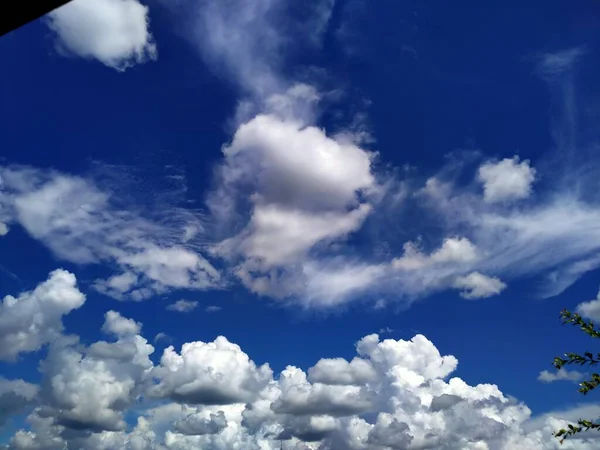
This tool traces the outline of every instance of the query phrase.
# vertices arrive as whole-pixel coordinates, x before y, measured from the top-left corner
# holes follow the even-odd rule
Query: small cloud
[[[395,330],[389,327],[384,327],[379,330],[379,334],[389,334],[395,331]]]
[[[198,305],[198,301],[190,301],[181,299],[167,306],[167,310],[175,312],[188,313],[196,309]]]
[[[463,291],[459,294],[466,299],[474,299],[485,298],[500,294],[506,287],[507,285],[498,278],[485,275],[478,272],[472,272],[469,275],[458,277],[454,283],[454,287]]]
[[[162,341],[166,341],[168,342],[172,340],[172,338],[167,334],[163,332],[159,332],[154,338],[153,341],[156,343]]]
[[[481,165],[478,171],[478,179],[483,184],[484,196],[484,200],[489,203],[523,199],[529,197],[536,174],[535,169],[531,167],[529,160],[520,161],[518,156],[511,158],[506,158],[498,162],[488,162]]]
[[[149,29],[148,8],[135,0],[120,1],[106,0],[97,0],[93,2],[82,0],[75,0],[49,13],[47,22],[51,30],[55,32],[57,37],[56,45],[59,52],[97,60],[109,67],[122,71],[133,65],[157,58],[157,50]]]
[[[599,292],[596,299],[587,302],[583,302],[579,304],[576,308],[576,312],[582,316],[589,319],[596,321],[600,321],[600,292]]]
[[[373,307],[374,310],[380,310],[385,309],[386,305],[387,307],[387,302],[383,299],[378,299],[375,303]]]
[[[214,313],[219,311],[223,308],[222,307],[216,306],[207,306],[205,310],[205,312],[210,313]]]
[[[551,383],[557,381],[570,381],[576,383],[584,377],[583,373],[576,371],[569,371],[565,368],[561,368],[561,369],[554,373],[545,370],[540,373],[537,379],[542,382],[547,383]]]

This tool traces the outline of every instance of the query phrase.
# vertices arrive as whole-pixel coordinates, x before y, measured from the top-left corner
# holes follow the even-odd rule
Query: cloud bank
[[[443,355],[425,336],[418,334],[409,340],[382,339],[376,334],[366,335],[355,344],[356,355],[353,359],[323,358],[305,371],[291,364],[276,375],[267,363],[257,364],[238,346],[221,335],[211,342],[187,342],[178,350],[171,346],[165,349],[156,365],[151,358],[156,349],[140,334],[143,325],[114,311],[107,311],[103,329],[111,339],[83,345],[76,336],[60,334],[52,341],[48,352],[39,367],[42,377],[39,387],[22,380],[0,380],[0,400],[3,421],[22,411],[28,411],[27,425],[12,436],[7,448],[24,450],[71,448],[95,450],[120,448],[133,450],[202,449],[224,450],[235,448],[274,450],[285,440],[286,448],[319,450],[334,449],[363,450],[420,449],[527,450],[560,448],[584,450],[597,447],[597,438],[591,435],[568,440],[562,447],[552,432],[576,419],[577,411],[569,411],[532,418],[528,406],[501,392],[495,384],[471,385],[452,375],[459,363],[453,355]],[[37,336],[37,331],[31,327],[21,333]],[[46,281],[32,292],[48,289]],[[38,315],[49,316],[54,312],[42,309]]]

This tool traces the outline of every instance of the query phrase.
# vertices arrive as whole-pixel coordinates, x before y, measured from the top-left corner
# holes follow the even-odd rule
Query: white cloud
[[[118,312],[110,310],[105,315],[105,321],[102,330],[107,333],[112,334],[118,337],[122,337],[139,334],[141,329],[141,324],[130,319],[121,316]]]
[[[101,292],[119,299],[141,300],[174,288],[191,289],[204,289],[221,284],[219,272],[204,258],[198,253],[198,245],[193,242],[185,242],[185,227],[199,221],[191,212],[178,209],[177,204],[178,199],[171,196],[155,205],[155,209],[143,214],[139,205],[130,203],[117,193],[120,188],[117,181],[101,188],[90,179],[26,167],[0,167],[1,188],[0,199],[4,212],[11,221],[18,223],[34,238],[45,244],[58,258],[79,264],[94,263],[106,263],[118,266],[122,272],[107,279],[96,280],[94,287]]]
[[[342,358],[335,358],[333,359],[322,359],[313,367],[309,369],[308,374],[309,380],[314,383],[320,383],[330,385],[362,385],[374,380],[376,377],[376,373],[371,365],[363,359],[359,358],[354,358],[349,362]]]
[[[115,313],[118,317],[107,316],[105,326],[120,336],[116,342],[99,341],[86,348],[77,345],[76,341],[58,343],[51,348],[48,357],[41,363],[41,370],[45,379],[42,389],[42,397],[45,401],[46,415],[53,417],[53,424],[74,430],[109,431],[118,431],[126,428],[123,412],[132,405],[142,392],[142,387],[152,368],[152,363],[149,358],[154,349],[144,338],[131,332],[140,328],[138,324]]]
[[[532,168],[527,160],[520,162],[519,157],[516,156],[512,158],[506,158],[498,162],[486,162],[479,167],[478,174],[478,179],[483,185],[485,201],[490,203],[513,200],[517,200],[529,197],[532,190],[532,185],[535,179],[536,171]]]
[[[244,207],[249,208],[249,219],[244,229],[215,246],[215,253],[232,262],[239,261],[236,273],[248,288],[259,294],[281,297],[295,296],[308,299],[315,290],[321,290],[318,271],[312,270],[320,261],[311,259],[311,253],[318,252],[333,242],[339,241],[358,229],[372,210],[372,205],[363,200],[379,189],[371,170],[373,155],[348,140],[336,140],[314,126],[305,126],[300,120],[263,113],[239,127],[230,144],[224,147],[225,162],[219,170],[219,185],[209,199],[214,219],[226,223],[219,228],[225,229],[228,222],[240,222],[244,217],[230,216]],[[293,105],[298,100],[288,93],[282,94],[277,104],[285,104],[284,99]],[[342,289],[347,293],[357,289]],[[332,296],[341,299],[344,294]]]
[[[215,313],[221,310],[222,308],[223,307],[212,305],[210,305],[205,308],[205,312],[210,313]]]
[[[314,209],[340,208],[357,203],[357,190],[373,188],[375,179],[371,173],[372,154],[350,143],[340,143],[329,137],[321,130],[313,126],[305,127],[301,122],[285,121],[273,115],[259,115],[247,123],[243,124],[236,132],[230,145],[224,147],[224,152],[230,172],[240,171],[247,176],[258,176],[257,184],[260,189],[259,196],[267,202]],[[255,168],[259,173],[255,173],[250,170]]]
[[[157,55],[156,47],[149,30],[148,8],[135,0],[74,0],[48,14],[48,25],[57,35],[57,46],[59,51],[85,58],[96,59],[107,66],[121,71],[135,64],[144,62],[150,59],[156,59]]]
[[[599,292],[596,299],[587,302],[583,302],[577,305],[576,310],[577,313],[586,318],[599,322],[600,320],[600,292]]]
[[[36,287],[33,291],[23,292],[17,298],[10,295],[5,297],[0,305],[0,360],[15,360],[20,353],[36,351],[46,344],[59,337],[63,331],[62,317],[72,311],[82,306],[85,301],[85,295],[78,290],[75,276],[67,271],[59,269],[51,272],[48,279]]]
[[[546,370],[541,371],[538,377],[538,380],[545,383],[551,383],[557,381],[568,381],[577,382],[583,379],[584,374],[575,370],[574,371],[570,371],[564,368],[562,368],[554,372],[550,372]]]
[[[371,210],[369,205],[364,204],[349,212],[326,212],[320,213],[306,212],[299,210],[286,210],[274,205],[263,206],[258,204],[254,210],[249,226],[245,232],[220,244],[220,250],[222,254],[229,255],[235,252],[240,252],[248,258],[257,260],[260,264],[267,268],[296,262],[302,259],[309,250],[318,243],[343,237],[359,227]]]
[[[165,350],[159,365],[154,366],[149,358],[153,349],[142,336],[129,334],[114,342],[97,342],[86,348],[71,337],[54,346],[41,366],[43,378],[41,395],[36,399],[37,388],[21,381],[0,383],[0,402],[4,391],[20,392],[18,401],[11,404],[17,412],[35,400],[41,404],[28,418],[29,426],[13,435],[10,448],[29,450],[72,448],[91,450],[125,449],[130,450],[174,450],[247,448],[257,450],[277,450],[284,439],[288,448],[311,450],[337,448],[361,450],[413,448],[417,449],[442,448],[450,450],[541,450],[551,449],[592,450],[598,443],[593,435],[583,435],[569,439],[562,447],[552,433],[580,416],[594,416],[597,406],[557,412],[533,418],[527,406],[506,396],[493,384],[470,385],[451,375],[459,363],[452,355],[442,356],[436,347],[421,334],[410,340],[380,340],[378,335],[367,335],[356,344],[357,354],[351,361],[340,358],[321,359],[306,372],[290,365],[275,378],[267,365],[258,367],[238,346],[221,337],[210,343],[195,342],[184,344],[180,355],[171,348]],[[137,402],[148,396],[162,400],[147,408]],[[125,430],[125,414],[138,422],[129,432]]]
[[[397,269],[406,270],[417,270],[425,268],[432,265],[459,264],[466,264],[474,262],[477,258],[477,248],[466,238],[447,238],[443,242],[440,248],[436,250],[429,255],[424,254],[414,243],[410,242],[405,243],[403,247],[404,253],[401,257],[395,258],[392,262],[392,266]]]
[[[221,405],[251,401],[256,394],[269,380],[272,373],[268,365],[258,367],[243,353],[238,345],[230,343],[225,337],[219,337],[213,342],[208,343],[200,342],[193,342],[184,344],[179,355],[172,346],[164,350],[159,366],[155,368],[153,376],[159,380],[158,384],[152,387],[150,394],[161,397],[169,397],[181,403],[194,404]]]
[[[181,299],[167,306],[167,310],[172,311],[183,313],[187,313],[192,311],[197,308],[199,302],[195,301],[190,301]]]
[[[464,298],[469,299],[474,299],[485,298],[499,294],[506,288],[506,284],[496,277],[491,277],[477,272],[473,272],[465,276],[458,277],[454,282],[453,287],[462,290],[460,295]]]

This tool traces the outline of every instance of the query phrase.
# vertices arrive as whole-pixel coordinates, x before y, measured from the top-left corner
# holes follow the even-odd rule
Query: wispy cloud
[[[570,381],[576,383],[582,380],[585,374],[577,371],[576,370],[570,371],[564,368],[562,368],[554,372],[550,372],[544,369],[538,376],[538,380],[545,383],[550,383],[558,381]]]
[[[108,183],[95,182],[93,177],[84,178],[54,171],[19,166],[15,167],[0,167],[0,198],[2,221],[19,224],[34,238],[44,243],[59,259],[81,264],[109,264],[117,267],[121,271],[107,279],[97,279],[93,286],[101,292],[119,299],[141,300],[173,288],[202,289],[219,286],[221,278],[219,272],[199,253],[198,241],[187,239],[187,226],[201,226],[201,217],[178,206],[180,199],[167,193],[167,198],[148,203],[116,194],[122,186],[112,180]]]

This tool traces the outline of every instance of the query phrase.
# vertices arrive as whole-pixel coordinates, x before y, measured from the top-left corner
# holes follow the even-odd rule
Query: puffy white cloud
[[[545,383],[551,383],[557,381],[568,381],[577,382],[583,379],[584,374],[575,370],[570,371],[565,368],[562,368],[554,372],[550,372],[546,370],[541,371],[538,377],[538,380]]]
[[[290,366],[283,371],[281,375],[280,383],[284,388],[279,398],[272,404],[272,408],[276,413],[289,414],[295,416],[326,415],[338,417],[349,416],[369,411],[373,406],[367,392],[359,386],[315,383],[307,383],[305,374],[298,369]]]
[[[531,167],[528,160],[520,162],[519,157],[517,156],[511,158],[506,158],[498,162],[486,162],[479,167],[478,174],[478,179],[483,185],[485,201],[490,203],[503,201],[523,199],[529,196],[531,192],[536,173],[535,169]]]
[[[115,192],[119,190],[118,184],[111,183],[102,189],[90,179],[25,167],[0,168],[1,188],[0,199],[4,212],[10,220],[19,224],[34,238],[44,243],[58,258],[80,264],[89,263],[105,263],[114,264],[121,268],[122,272],[105,280],[96,280],[94,287],[101,292],[119,299],[141,300],[174,288],[201,289],[219,285],[221,276],[216,269],[198,253],[198,247],[192,242],[185,242],[185,227],[198,222],[192,213],[176,208],[177,199],[170,197],[154,211],[144,214],[138,206],[130,204]]]
[[[477,258],[477,251],[475,246],[466,238],[446,238],[443,242],[440,248],[436,250],[429,255],[423,254],[414,243],[410,242],[405,243],[403,247],[404,253],[401,257],[394,259],[392,263],[393,267],[404,270],[416,270],[425,268],[432,265],[449,264],[462,264],[474,262]]]
[[[167,306],[167,310],[172,311],[183,313],[187,313],[192,311],[198,307],[198,301],[192,301],[181,299]]]
[[[141,329],[141,324],[131,319],[126,318],[120,315],[120,313],[110,310],[105,315],[105,321],[103,327],[103,331],[114,335],[120,337],[139,334]]]
[[[0,305],[0,360],[14,360],[21,352],[30,352],[38,350],[44,345],[59,337],[63,329],[62,317],[72,311],[82,306],[85,301],[85,295],[77,288],[75,276],[67,271],[60,269],[51,272],[48,279],[36,287],[33,291],[23,292],[17,298],[10,295],[5,297]]]
[[[308,373],[310,381],[314,383],[320,383],[330,385],[361,385],[374,380],[376,376],[376,372],[368,361],[360,358],[354,358],[349,362],[342,358],[335,358],[331,359],[322,359],[313,367],[309,369]]]
[[[107,66],[121,71],[137,63],[142,63],[149,59],[155,59],[157,55],[156,47],[149,30],[148,8],[135,0],[74,0],[48,14],[48,25],[57,35],[57,46],[60,51],[86,58],[96,59]]]
[[[155,367],[153,376],[159,381],[150,391],[153,396],[162,397],[169,397],[180,403],[214,405],[223,405],[251,401],[259,390],[268,382],[272,374],[271,370],[268,365],[257,367],[241,349],[238,345],[231,343],[224,337],[220,336],[210,343],[198,342],[187,343],[183,345],[179,355],[172,346],[165,349],[160,361],[160,366]]]
[[[72,430],[105,431],[119,431],[127,428],[122,412],[130,407],[143,392],[142,387],[153,366],[149,358],[155,349],[143,337],[132,333],[139,325],[115,313],[118,317],[107,314],[105,328],[120,336],[116,342],[99,341],[86,348],[82,348],[72,341],[55,344],[51,349],[47,359],[42,362],[41,369],[45,380],[43,384],[41,395],[44,400],[44,415],[53,417],[53,424]]]
[[[590,417],[597,413],[594,407],[551,413],[534,419],[526,406],[506,396],[493,384],[469,385],[459,378],[449,378],[459,362],[451,355],[442,356],[436,347],[421,334],[407,340],[379,339],[378,335],[367,335],[356,344],[357,356],[350,361],[339,358],[322,359],[306,373],[290,365],[275,378],[266,364],[258,368],[239,347],[220,337],[211,343],[196,342],[183,345],[180,355],[170,348],[163,353],[160,365],[154,366],[148,357],[154,349],[141,336],[128,334],[115,342],[97,342],[85,349],[71,338],[54,346],[41,366],[43,378],[41,395],[36,399],[37,387],[19,382],[0,383],[0,401],[4,400],[3,391],[20,392],[21,397],[14,408],[21,408],[34,400],[41,404],[28,418],[29,427],[16,433],[11,440],[10,448],[26,450],[77,448],[92,450],[121,448],[131,450],[189,450],[197,448],[220,450],[241,448],[255,450],[276,450],[285,439],[287,448],[310,450],[342,449],[367,450],[383,449],[532,450],[552,449],[591,450],[598,443],[593,435],[570,438],[562,448],[552,432],[581,416]],[[133,402],[145,397],[163,399],[148,409]],[[124,414],[137,419],[137,424],[130,430],[125,429]],[[177,402],[164,403],[169,397]]]
[[[476,272],[471,272],[469,275],[458,277],[454,282],[453,287],[462,290],[460,295],[464,298],[469,299],[474,299],[485,298],[499,294],[506,288],[506,284],[496,277],[492,277]]]
[[[268,202],[315,209],[344,207],[357,203],[357,191],[370,188],[374,185],[374,178],[370,171],[373,155],[350,143],[341,143],[327,136],[322,130],[312,126],[304,126],[302,122],[285,121],[274,115],[260,115],[241,126],[236,132],[230,145],[224,147],[224,153],[231,171],[247,166],[248,169],[258,169],[260,196]],[[253,176],[252,171],[245,174]]]
[[[600,292],[599,292],[596,299],[578,304],[576,308],[576,312],[582,316],[589,319],[596,321],[600,321]]]
[[[332,243],[341,240],[359,228],[372,210],[372,205],[364,200],[379,189],[371,169],[374,155],[349,140],[327,136],[323,130],[305,124],[288,110],[298,101],[289,91],[277,98],[279,113],[261,114],[239,126],[230,144],[223,148],[225,160],[219,171],[219,184],[208,201],[215,219],[225,224],[229,221],[238,223],[244,218],[230,215],[244,206],[249,208],[249,219],[244,229],[215,246],[215,252],[230,261],[240,261],[235,273],[253,292],[279,297],[295,296],[310,300],[320,288],[319,271],[313,269],[321,262],[312,256]],[[328,304],[356,289],[345,288],[315,303]]]

